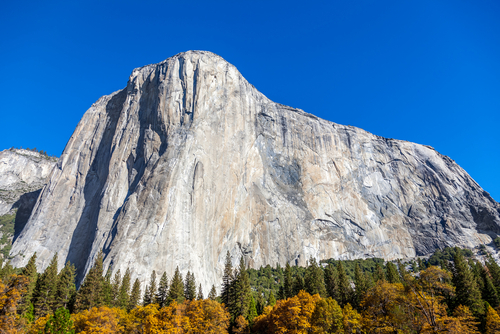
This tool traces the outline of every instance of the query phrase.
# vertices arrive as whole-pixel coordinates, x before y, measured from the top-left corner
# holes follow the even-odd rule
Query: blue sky
[[[495,200],[500,200],[500,130],[500,2],[488,0],[476,1],[381,1],[205,1],[103,1],[1,1],[0,6],[0,98],[0,149],[15,147],[36,147],[58,157],[84,112],[101,96],[125,87],[129,75],[134,68],[161,61],[179,52],[195,49],[217,53],[236,66],[253,85],[272,100],[301,109],[337,123],[357,126],[378,135],[429,145],[458,162]]]

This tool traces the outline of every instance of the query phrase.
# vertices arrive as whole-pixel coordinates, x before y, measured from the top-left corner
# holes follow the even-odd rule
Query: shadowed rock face
[[[303,266],[309,257],[350,259],[376,256],[390,259],[427,254],[438,248],[454,245],[471,247],[490,242],[500,231],[500,207],[457,163],[426,146],[380,137],[354,127],[335,124],[298,110],[272,102],[247,82],[235,68],[220,57],[209,52],[191,51],[170,58],[163,62],[133,70],[125,89],[101,98],[83,116],[39,198],[32,215],[13,247],[14,264],[22,267],[36,250],[40,268],[46,267],[54,253],[58,251],[61,267],[66,259],[77,265],[80,280],[92,264],[99,250],[105,251],[105,266],[124,272],[129,265],[143,283],[154,270],[172,275],[177,265],[183,273],[191,270],[207,292],[212,284],[220,285],[226,251],[230,250],[235,265],[243,254],[250,266],[292,262]]]

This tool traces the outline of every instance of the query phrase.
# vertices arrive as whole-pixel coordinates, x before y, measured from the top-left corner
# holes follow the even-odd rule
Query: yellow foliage
[[[21,325],[17,312],[17,308],[23,294],[26,290],[29,280],[25,277],[21,275],[13,275],[8,278],[7,285],[0,281],[0,333],[16,333],[21,330]]]
[[[296,296],[285,300],[279,300],[274,307],[268,314],[264,314],[254,319],[255,324],[253,330],[262,333],[279,333],[296,334],[309,333],[312,329],[310,321],[317,301],[321,299],[319,295],[312,296],[304,291],[300,291]]]
[[[312,332],[315,334],[326,333],[344,333],[343,326],[343,318],[342,309],[334,299],[330,298],[321,299],[316,302],[315,309],[311,317]]]
[[[500,333],[500,317],[498,313],[490,306],[489,306],[487,310],[486,317],[486,334]]]
[[[358,333],[363,333],[362,329],[361,320],[361,316],[349,303],[344,306],[343,313],[343,319],[344,333],[349,334],[353,333],[360,334]]]
[[[229,323],[230,316],[223,306],[217,302],[209,299],[202,300],[194,300],[185,302],[186,306],[185,314],[189,319],[191,326],[192,333],[226,334]]]
[[[51,315],[49,314],[46,315],[46,316],[38,318],[37,320],[30,325],[28,330],[27,333],[28,334],[36,334],[43,333],[45,326]]]
[[[250,333],[249,324],[247,320],[241,315],[237,317],[235,321],[235,324],[232,331],[233,334],[248,334]]]
[[[104,306],[97,308],[92,308],[89,310],[85,310],[79,313],[71,315],[74,323],[74,327],[77,333],[88,334],[97,334],[118,333],[123,331],[123,326],[119,323],[120,319],[124,317],[126,311],[118,308],[111,308]]]

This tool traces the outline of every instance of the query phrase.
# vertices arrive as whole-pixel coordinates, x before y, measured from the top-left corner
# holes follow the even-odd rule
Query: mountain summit
[[[86,112],[73,134],[41,194],[28,222],[14,244],[11,253],[14,265],[24,266],[33,253],[37,251],[39,269],[44,269],[57,251],[62,265],[69,260],[78,267],[80,281],[102,249],[105,256],[105,266],[123,272],[130,266],[134,276],[145,282],[153,270],[172,276],[177,265],[183,274],[190,270],[207,292],[211,284],[220,284],[226,252],[230,252],[235,266],[241,255],[250,267],[290,263],[304,265],[309,257],[350,259],[376,256],[391,259],[424,255],[446,246],[474,247],[489,242],[500,233],[500,206],[454,161],[427,146],[376,136],[358,128],[336,124],[299,110],[272,102],[245,80],[235,67],[211,52],[190,51],[133,71],[125,89],[101,98]]]

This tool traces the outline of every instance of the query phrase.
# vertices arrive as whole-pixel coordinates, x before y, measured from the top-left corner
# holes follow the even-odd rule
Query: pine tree
[[[215,285],[212,285],[212,287],[209,293],[208,298],[209,299],[214,301],[214,299],[215,301],[217,297],[217,293],[216,290]]]
[[[239,268],[234,282],[232,291],[233,301],[230,305],[230,312],[234,320],[240,315],[247,319],[248,315],[251,292],[249,276],[245,266],[245,262],[243,257],[241,257],[240,262]]]
[[[475,278],[462,254],[461,250],[457,247],[455,250],[453,275],[452,280],[456,289],[455,306],[462,305],[469,307],[476,317],[479,316],[484,315],[484,305],[481,299],[481,294]]]
[[[128,307],[129,303],[131,284],[131,275],[130,270],[128,267],[122,279],[122,284],[121,282],[118,298],[118,306],[121,308],[125,309]]]
[[[339,283],[339,304],[343,307],[349,303],[351,302],[352,290],[351,283],[350,285],[349,279],[346,272],[345,273],[344,267],[342,261],[339,261],[337,266],[337,270]]]
[[[404,284],[407,284],[409,281],[411,276],[410,275],[406,268],[405,264],[404,264],[399,260],[397,261],[398,265],[398,269],[400,281]],[[416,270],[416,266],[417,266],[415,261],[411,262],[413,263],[415,269],[413,270]]]
[[[155,297],[157,292],[156,279],[156,273],[154,269],[151,275],[149,286],[148,284],[146,288],[143,301],[143,305],[145,306],[151,304],[155,301]]]
[[[492,283],[493,283],[497,290],[497,292],[500,296],[500,267],[497,262],[493,259],[491,255],[489,255],[485,263],[487,267],[492,279]]]
[[[35,313],[36,318],[42,317],[53,311],[53,308],[56,303],[56,296],[58,281],[58,254],[56,253],[52,259],[49,265],[45,270],[44,273],[40,275],[37,281],[35,289],[33,294],[34,296],[34,302],[33,302]]]
[[[112,270],[111,266],[109,266],[104,277],[103,293],[104,295],[104,305],[108,306],[109,307],[113,307],[114,301],[113,288],[111,280]]]
[[[493,308],[497,308],[500,304],[500,302],[497,291],[491,279],[488,271],[486,267],[483,267],[482,270],[481,280],[483,282],[481,291],[482,293],[482,299],[488,302]]]
[[[425,264],[420,257],[419,259],[418,257],[417,263],[418,261],[418,270],[421,271],[425,270],[426,268]]]
[[[201,284],[200,283],[197,296],[197,300],[203,300],[204,298]]]
[[[59,274],[57,287],[55,299],[55,304],[53,308],[53,312],[54,311],[59,308],[68,308],[70,301],[76,293],[75,280],[75,273],[76,271],[75,266],[68,261],[65,266]]]
[[[233,282],[234,279],[231,258],[229,251],[227,251],[225,263],[225,267],[223,277],[222,287],[221,294],[222,303],[223,303],[228,307],[230,306],[231,302],[231,286]]]
[[[166,306],[166,302],[168,295],[168,279],[166,273],[167,272],[164,272],[160,279],[157,296],[156,297],[156,303],[159,304],[160,308]]]
[[[359,263],[356,263],[355,270],[355,287],[353,305],[355,308],[359,309],[362,300],[368,290],[368,286],[364,272],[360,269]]]
[[[254,299],[252,295],[250,297],[249,309],[247,319],[250,324],[252,324],[255,317],[256,318],[258,316],[255,299]]]
[[[375,283],[379,281],[379,280],[383,280],[385,281],[386,279],[383,268],[382,267],[379,263],[376,263],[376,266],[375,271],[373,276],[374,280]]]
[[[285,299],[293,297],[293,280],[291,267],[287,261],[285,268],[284,277],[284,283],[283,288],[284,294],[283,299]]]
[[[272,290],[271,290],[269,294],[268,300],[267,302],[268,306],[272,306],[273,307],[276,303],[276,299]]]
[[[189,271],[186,275],[184,289],[184,295],[185,299],[190,300],[195,300],[196,298],[196,283],[195,278],[193,273],[192,275]]]
[[[184,300],[184,285],[182,275],[181,275],[178,267],[177,267],[171,282],[167,300],[167,304],[169,304],[173,301],[176,300],[179,304],[183,302]]]
[[[75,330],[72,330],[73,325],[73,321],[71,320],[70,313],[66,308],[60,308],[55,311],[54,315],[51,315],[46,323],[43,333],[73,334]]]
[[[23,297],[20,305],[19,310],[21,314],[25,314],[29,320],[33,320],[33,315],[31,314],[27,315],[27,312],[31,309],[30,305],[32,305],[33,293],[35,289],[38,276],[37,268],[36,267],[36,263],[37,253],[35,252],[29,260],[26,266],[22,270],[20,274],[28,278],[28,284],[26,288],[26,291]]]
[[[322,297],[326,297],[326,290],[324,282],[324,274],[322,268],[318,264],[315,258],[311,257],[309,261],[309,264],[306,270],[305,279],[305,291],[312,295],[318,294]]]
[[[141,293],[140,288],[140,283],[138,279],[137,278],[134,282],[130,296],[128,305],[127,310],[129,311],[133,309],[139,304],[140,300]]]
[[[74,311],[78,312],[85,310],[89,310],[94,307],[99,307],[103,305],[104,301],[104,291],[103,287],[104,283],[103,270],[103,254],[101,250],[98,255],[93,267],[89,271],[76,295],[74,307]]]
[[[121,281],[121,276],[120,269],[118,269],[114,276],[111,286],[111,306],[115,307],[119,307],[119,300]]]
[[[386,270],[387,274],[386,273],[387,280],[388,282],[393,284],[396,283],[400,283],[399,275],[398,270],[397,270],[395,265],[391,262],[388,262],[386,266]]]
[[[303,290],[305,291],[305,284],[304,279],[301,275],[297,273],[298,274],[294,277],[293,290],[293,294],[294,296],[298,294],[299,292]]]
[[[337,271],[332,263],[329,263],[325,269],[325,283],[327,294],[327,296],[331,297],[333,299],[338,300],[339,296],[338,291],[338,276]]]
[[[257,294],[256,307],[258,315],[261,315],[263,312],[266,305],[266,301],[264,298],[264,293],[262,288],[260,288]]]

